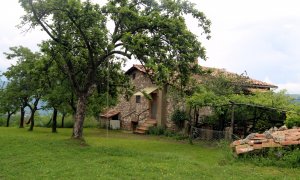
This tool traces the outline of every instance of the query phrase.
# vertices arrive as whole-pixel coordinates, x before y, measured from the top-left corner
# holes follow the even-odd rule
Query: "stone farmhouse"
[[[175,109],[173,100],[171,96],[168,96],[168,89],[167,87],[160,89],[153,83],[147,74],[145,68],[141,65],[134,65],[125,73],[132,79],[130,80],[135,89],[135,91],[133,95],[127,99],[123,96],[119,98],[118,104],[101,115],[101,123],[105,124],[109,123],[110,128],[114,129],[119,128],[126,130],[133,130],[134,132],[142,134],[148,131],[149,127],[156,126],[156,125],[161,126],[168,128],[174,128],[174,124],[171,119],[171,115]],[[277,86],[253,79],[247,78],[246,81],[249,81],[245,85],[245,90],[254,91],[254,90],[267,91],[271,90],[273,88],[277,88]],[[221,73],[227,76],[238,76],[237,74],[228,72],[223,69],[210,68],[204,67],[206,70],[210,70],[212,76],[216,76]]]

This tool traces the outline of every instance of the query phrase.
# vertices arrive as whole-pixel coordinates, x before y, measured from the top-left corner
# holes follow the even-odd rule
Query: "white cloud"
[[[208,41],[204,42],[209,60],[206,62],[201,62],[202,65],[223,68],[239,73],[246,70],[250,77],[261,80],[268,76],[272,80],[274,84],[284,84],[288,82],[298,82],[297,74],[300,68],[300,50],[300,35],[299,31],[300,27],[299,18],[300,18],[299,1],[295,0],[250,0],[241,1],[237,0],[218,1],[216,0],[193,0],[198,6],[212,21],[212,39]]]
[[[278,90],[282,90],[286,89],[289,94],[300,94],[300,85],[299,81],[298,83],[292,82],[288,82],[290,83],[280,84],[277,86],[279,87]]]
[[[208,41],[200,38],[207,50],[207,54],[209,58],[207,62],[199,62],[204,65],[221,68],[225,68],[230,71],[238,73],[242,73],[245,69],[249,76],[256,79],[268,81],[271,79],[273,84],[278,85],[281,89],[285,88],[292,92],[299,92],[300,75],[299,71],[300,67],[300,35],[299,31],[300,27],[300,21],[299,0],[228,0],[224,1],[220,0],[189,0],[197,4],[197,8],[204,12],[212,22],[212,39]],[[24,13],[18,2],[18,0],[2,1],[0,8],[0,54],[8,50],[8,47],[21,45],[29,47],[36,51],[36,44],[47,37],[44,32],[36,31],[24,35],[15,26],[20,23],[20,16]],[[194,33],[201,37],[197,24],[193,20],[188,20],[187,23]],[[9,61],[5,60],[3,55],[0,55],[0,71],[6,69],[9,65]],[[93,1],[99,3],[104,1],[96,0]]]

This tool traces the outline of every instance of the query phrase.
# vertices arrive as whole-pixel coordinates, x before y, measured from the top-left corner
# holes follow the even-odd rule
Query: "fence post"
[[[235,109],[235,105],[236,104],[232,103],[232,107],[231,120],[230,136],[230,140],[232,140],[232,136],[234,127],[234,121]]]

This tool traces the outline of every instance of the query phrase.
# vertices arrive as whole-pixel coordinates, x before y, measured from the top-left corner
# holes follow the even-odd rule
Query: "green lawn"
[[[118,131],[109,131],[98,129],[85,129],[84,133],[86,144],[80,143],[74,140],[70,140],[71,129],[58,129],[58,133],[52,134],[50,129],[44,128],[35,128],[33,132],[28,132],[27,129],[9,128],[0,127],[0,179],[111,179],[300,179],[300,169],[291,169],[271,167],[259,167],[236,160],[230,160],[225,150],[221,148],[197,145],[190,145],[182,141],[178,141],[163,137],[145,136],[135,135]]]

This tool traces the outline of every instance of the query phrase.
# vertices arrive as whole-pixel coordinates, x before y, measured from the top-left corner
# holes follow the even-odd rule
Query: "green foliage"
[[[167,129],[162,127],[163,126],[153,126],[155,127],[150,127],[148,133],[150,135],[160,136],[164,136],[172,138],[176,140],[184,140],[188,139],[188,136],[185,135],[174,131],[170,130]]]
[[[176,109],[173,113],[171,117],[171,120],[180,128],[182,128],[184,126],[184,122],[189,120],[189,116],[184,110]]]
[[[299,121],[298,110],[300,106],[294,103],[292,98],[286,94],[286,91],[275,92],[271,91],[263,92],[257,92],[250,94],[242,93],[247,86],[245,77],[242,76],[232,77],[221,76],[220,77],[206,78],[201,86],[195,89],[194,94],[187,99],[187,103],[191,108],[210,106],[213,110],[214,114],[212,116],[204,118],[205,123],[213,124],[220,121],[220,119],[225,120],[225,126],[230,123],[232,110],[232,104],[236,104],[234,115],[236,124],[240,127],[244,127],[248,120],[253,121],[254,117],[256,121],[255,129],[250,129],[253,131],[264,131],[274,125],[270,120],[281,121],[285,120],[284,112],[287,110],[288,114],[286,123],[290,126],[297,125]],[[295,113],[288,113],[293,112]]]
[[[287,112],[287,118],[285,122],[286,126],[290,128],[292,128],[294,126],[300,127],[300,105],[299,103],[295,103],[293,107],[293,110],[295,111]]]
[[[18,98],[16,96],[17,92],[15,92],[14,86],[13,88],[11,84],[7,84],[9,85],[4,89],[1,89],[0,87],[0,115],[3,114],[4,116],[4,114],[8,115],[6,116],[15,114],[15,113],[19,107],[20,102]]]
[[[216,94],[214,91],[200,86],[192,96],[188,98],[187,103],[191,106],[193,107],[198,106],[215,106],[222,105],[228,103],[229,100],[227,96],[224,96]]]
[[[164,135],[165,129],[164,127],[160,126],[152,126],[154,127],[150,127],[148,131],[148,134],[153,135]]]
[[[264,150],[262,153],[252,154],[247,154],[239,158],[240,161],[245,161],[250,162],[258,166],[273,166],[283,168],[299,168],[300,166],[300,151],[299,147],[293,147],[291,148],[272,148]]]
[[[285,124],[288,128],[292,128],[293,126],[300,127],[300,116],[296,114],[292,115],[288,116],[288,117],[285,122]]]
[[[198,21],[198,25],[209,40],[210,36],[210,22],[203,13],[196,9],[194,4],[187,1],[158,1],[154,0],[148,1],[122,0],[109,0],[106,4],[102,5],[96,4],[91,1],[69,0],[70,1],[50,0],[19,0],[26,14],[22,18],[21,26],[28,25],[32,28],[39,27],[43,29],[48,35],[50,39],[42,43],[42,51],[49,57],[48,61],[54,61],[60,72],[64,74],[71,88],[71,92],[77,96],[78,104],[82,111],[75,111],[82,114],[75,117],[83,117],[83,118],[74,120],[79,124],[83,124],[87,103],[93,112],[88,112],[95,116],[103,107],[97,107],[97,103],[99,99],[103,99],[103,95],[106,93],[114,99],[118,93],[117,85],[122,86],[126,85],[120,75],[122,75],[120,65],[132,58],[137,59],[154,73],[151,73],[152,79],[159,85],[170,83],[182,86],[187,84],[192,71],[197,69],[193,64],[194,60],[200,57],[206,60],[205,49],[198,40],[195,34],[188,30],[185,22],[184,15],[190,15]],[[96,100],[86,103],[88,96],[98,96]],[[111,24],[115,25],[113,31],[107,28]],[[80,126],[78,130],[73,132],[79,132],[83,129]],[[97,94],[92,94],[97,89]],[[51,96],[46,98],[50,100]]]
[[[7,91],[13,93],[12,97],[16,100],[10,102],[15,104],[15,106],[20,107],[24,110],[25,106],[29,108],[31,112],[31,116],[30,121],[32,126],[30,126],[30,130],[33,130],[34,118],[35,113],[38,109],[38,105],[42,96],[44,95],[45,91],[45,86],[44,86],[46,79],[42,71],[43,65],[41,60],[43,56],[38,52],[33,52],[28,48],[21,46],[17,47],[10,47],[10,52],[4,53],[7,59],[15,59],[17,62],[17,64],[10,67],[8,69],[4,74],[7,78],[9,82],[8,86],[6,87]]]

